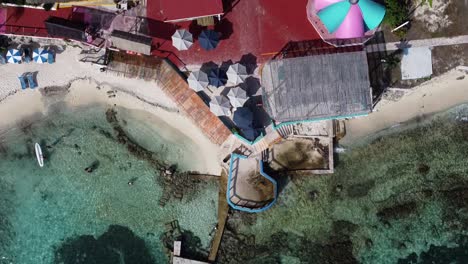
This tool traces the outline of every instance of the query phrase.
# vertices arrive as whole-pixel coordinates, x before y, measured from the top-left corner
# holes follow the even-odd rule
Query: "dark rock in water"
[[[348,236],[355,232],[359,226],[348,221],[342,220],[337,221],[333,222],[332,226],[333,230],[333,234],[339,235],[343,235]]]
[[[428,198],[432,197],[434,192],[432,190],[428,189],[424,190],[423,189],[422,193],[424,196],[424,197]]]
[[[69,238],[56,249],[54,263],[61,264],[95,264],[113,264],[117,263],[136,264],[151,264],[156,263],[145,244],[144,240],[136,236],[131,230],[126,227],[115,225],[111,225],[108,230],[97,239],[90,235],[84,235],[73,238]]]
[[[312,190],[314,191],[310,191],[309,194],[309,198],[311,201],[315,201],[318,197],[319,196],[319,192],[316,190]]]
[[[229,210],[229,216],[226,224],[226,228],[235,233],[240,229],[240,226],[244,225],[251,226],[255,224],[257,220],[257,215],[255,214],[243,212],[235,210],[231,210],[230,212]]]
[[[373,241],[370,239],[366,239],[365,243],[368,248],[371,248],[373,245]]]
[[[358,198],[363,197],[367,195],[370,189],[371,189],[375,186],[375,182],[374,180],[370,180],[363,183],[352,185],[348,188],[347,189],[347,193],[348,197],[353,198]]]
[[[468,236],[464,236],[459,239],[458,243],[458,247],[450,248],[443,246],[437,246],[431,245],[428,251],[421,253],[418,260],[416,253],[410,254],[407,258],[398,260],[398,264],[428,263],[432,263],[443,264],[448,263],[463,264],[468,263]]]
[[[345,236],[334,239],[325,244],[320,244],[304,236],[300,236],[292,233],[280,232],[272,235],[270,241],[266,244],[259,246],[255,246],[248,242],[244,242],[238,237],[229,232],[225,239],[223,235],[223,242],[221,246],[220,258],[218,263],[280,263],[281,256],[293,256],[299,259],[303,263],[321,264],[326,263],[342,263],[347,264],[358,263],[352,252],[352,244],[349,238]]]
[[[442,192],[444,197],[449,205],[450,206],[455,208],[456,209],[468,208],[468,183],[463,184],[465,185],[459,187],[455,187],[452,189],[445,191]]]
[[[417,210],[417,206],[416,202],[409,202],[401,204],[400,204],[380,210],[377,214],[378,217],[380,221],[389,221],[391,220],[403,218],[408,216],[415,212]]]
[[[336,185],[335,190],[335,192],[339,193],[343,190],[343,186],[341,184],[337,184],[339,185]]]
[[[181,250],[181,255],[184,256],[190,256],[190,259],[204,261],[208,258],[208,252],[205,252],[200,249],[204,247],[202,246],[201,239],[193,234],[193,232],[187,230],[183,230],[182,233],[182,244],[183,246]]]
[[[429,174],[430,168],[428,165],[424,164],[420,164],[418,167],[418,173],[423,174],[421,175],[426,175],[428,172]]]

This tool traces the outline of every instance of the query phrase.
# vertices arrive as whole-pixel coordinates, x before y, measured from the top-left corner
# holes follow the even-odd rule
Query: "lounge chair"
[[[23,52],[24,59],[23,59],[25,63],[30,63],[31,61],[32,56],[31,51],[29,48],[24,48],[22,54]]]
[[[36,88],[38,86],[33,77],[33,74],[31,73],[27,73],[26,76],[28,80],[29,86],[32,89]]]
[[[19,81],[20,79],[21,87],[24,91],[27,87],[28,86],[25,79],[24,74],[22,76],[18,76]]]
[[[48,52],[48,56],[47,60],[49,64],[53,64],[55,62],[54,55],[53,51],[49,49]]]

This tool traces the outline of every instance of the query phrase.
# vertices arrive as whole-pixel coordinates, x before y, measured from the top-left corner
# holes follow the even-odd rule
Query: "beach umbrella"
[[[210,102],[210,108],[211,112],[215,114],[217,116],[229,116],[231,113],[230,108],[232,107],[231,106],[228,99],[226,97],[222,96],[214,96]]]
[[[172,36],[172,42],[173,46],[177,48],[179,50],[188,50],[189,47],[193,45],[193,37],[191,33],[184,29],[180,30],[176,30],[176,31]]]
[[[227,71],[227,74],[228,82],[234,85],[237,85],[245,81],[245,80],[248,76],[246,68],[244,65],[237,63],[236,64],[230,65]]]
[[[21,52],[19,50],[15,49],[9,49],[6,57],[8,62],[11,63],[16,63],[14,64],[21,62],[22,58]]]
[[[49,53],[45,50],[41,48],[38,48],[33,50],[33,60],[38,63],[43,63],[47,62],[48,55]]]
[[[220,69],[218,68],[214,68],[216,69],[211,69],[208,75],[209,83],[209,84],[213,86],[218,87],[225,85],[225,84],[227,80],[226,73]]]
[[[231,89],[227,95],[233,107],[241,107],[245,104],[248,99],[246,92],[243,89],[239,87],[236,87]]]
[[[239,107],[241,108],[237,108],[235,112],[234,111],[233,120],[234,124],[239,128],[244,129],[252,129],[253,119],[253,114],[251,110],[249,108],[245,107]]]
[[[201,71],[194,71],[192,72],[191,72],[188,78],[188,83],[190,88],[197,92],[202,91],[208,86],[209,82],[207,74]]]
[[[215,49],[219,43],[219,40],[220,36],[218,32],[211,30],[203,30],[199,36],[198,39],[202,48],[209,51]]]
[[[385,15],[385,7],[382,5],[371,0],[315,0],[315,9],[318,16],[330,34],[334,34],[335,37],[340,39],[357,38],[364,36],[365,32],[377,28],[382,21]]]

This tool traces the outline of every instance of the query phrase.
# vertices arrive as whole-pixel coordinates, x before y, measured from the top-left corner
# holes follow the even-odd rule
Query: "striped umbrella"
[[[19,50],[15,49],[9,49],[7,53],[7,59],[8,63],[12,63],[16,64],[20,62],[21,62],[22,58],[21,52]]]
[[[315,0],[315,7],[318,16],[323,23],[327,30],[337,38],[342,39],[364,37],[365,32],[377,28],[382,21],[385,15],[385,7],[371,0]]]
[[[37,48],[39,49],[34,49],[33,54],[33,60],[38,63],[43,63],[47,62],[47,58],[49,53],[45,50],[41,48]]]

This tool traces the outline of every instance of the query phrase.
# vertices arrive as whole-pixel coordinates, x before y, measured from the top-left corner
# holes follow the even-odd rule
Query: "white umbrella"
[[[231,106],[228,99],[223,96],[214,96],[210,102],[210,108],[211,112],[215,114],[217,116],[227,116],[231,115],[231,111],[230,110]]]
[[[207,74],[201,71],[193,71],[195,72],[191,72],[188,78],[188,83],[190,88],[197,92],[202,91],[208,86],[209,82]]]
[[[227,72],[228,82],[229,83],[235,85],[237,85],[245,81],[245,80],[248,76],[246,68],[244,65],[237,63],[236,64],[230,65]]]
[[[193,45],[193,37],[191,33],[186,30],[182,29],[183,30],[176,30],[176,31],[172,36],[172,41],[173,46],[177,48],[179,50],[186,50],[191,46]]]
[[[6,56],[8,63],[12,63],[16,64],[22,61],[22,55],[20,51],[16,49],[9,49]]]
[[[34,49],[33,54],[33,60],[38,63],[43,63],[47,62],[48,55],[49,53],[45,50],[41,48],[37,48],[39,49]]]
[[[248,99],[246,92],[242,88],[238,87],[236,87],[231,89],[227,95],[233,107],[242,107]]]

